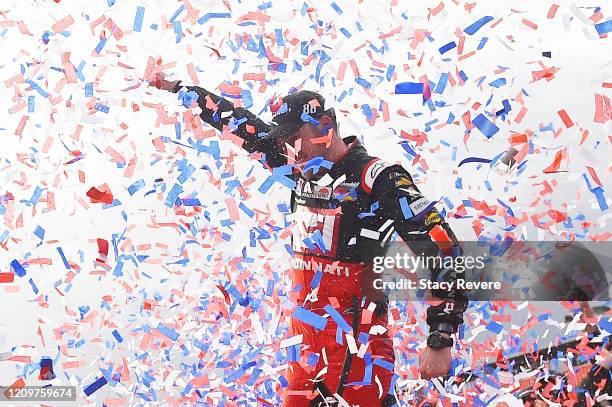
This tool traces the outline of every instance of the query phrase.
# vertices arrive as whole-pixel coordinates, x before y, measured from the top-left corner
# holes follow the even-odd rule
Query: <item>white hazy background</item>
[[[546,19],[552,2],[407,2],[335,0],[340,14],[327,2],[306,3],[313,11],[302,13],[304,2],[292,1],[115,1],[6,1],[0,5],[0,213],[0,273],[11,272],[10,262],[18,260],[28,273],[12,283],[0,283],[0,385],[9,385],[22,376],[27,384],[37,384],[37,365],[43,355],[54,359],[55,383],[77,385],[80,404],[130,404],[147,403],[138,393],[146,393],[153,404],[179,398],[188,383],[200,383],[206,405],[236,405],[218,387],[229,386],[235,399],[254,406],[257,395],[274,403],[285,356],[271,345],[284,338],[290,303],[284,216],[276,205],[288,202],[289,190],[277,183],[264,195],[257,190],[270,173],[230,141],[207,137],[201,143],[210,149],[219,140],[220,157],[170,142],[190,143],[195,134],[185,129],[183,112],[200,110],[184,108],[175,95],[150,88],[143,81],[149,58],[162,58],[167,73],[191,85],[187,64],[193,64],[200,85],[216,92],[223,81],[232,81],[252,94],[252,111],[269,120],[268,100],[297,86],[320,91],[339,113],[341,135],[358,134],[372,155],[403,164],[413,175],[420,189],[451,216],[463,200],[475,199],[502,210],[497,199],[511,206],[517,218],[528,218],[509,234],[518,239],[535,240],[591,240],[609,233],[610,210],[602,210],[582,177],[588,165],[597,172],[609,206],[611,121],[595,122],[595,94],[610,96],[610,38],[600,38],[590,18],[598,6],[605,22],[609,17],[609,7],[588,2],[561,2],[554,18]],[[550,310],[551,318],[520,338],[548,344],[567,328],[562,308],[549,302],[516,314],[505,308],[494,312],[514,315],[499,335],[465,331],[471,345],[461,353],[467,366],[478,366],[486,350],[503,347],[531,317]],[[509,134],[533,130],[533,150],[524,171],[458,162],[467,157],[491,158],[509,149]],[[416,353],[426,332],[403,312],[401,321],[394,321],[399,353],[396,371],[405,379],[415,379]],[[469,79],[431,97],[446,104],[432,112],[418,95],[394,95],[397,82],[418,82],[423,75],[436,84],[443,72],[456,78],[461,69]],[[513,106],[506,118],[494,120],[500,131],[488,140],[475,128],[466,139],[461,115],[500,111],[504,98]],[[268,71],[268,59],[244,47],[234,53],[227,43],[237,36],[270,35],[262,42],[287,63],[287,73]],[[464,54],[476,49],[484,36],[489,41],[471,57],[459,61],[456,48],[440,56],[439,47],[458,38],[454,35],[487,14],[495,18],[472,36],[465,35]],[[410,144],[429,168],[410,161],[399,144],[401,130],[410,133],[436,119],[423,145]],[[486,215],[470,207],[466,219],[446,218],[461,241],[478,238],[471,222]],[[177,18],[183,36],[178,43],[174,26],[164,24],[182,4],[191,9],[196,19],[208,13],[230,13],[232,18],[213,18],[200,25],[183,10]],[[505,218],[499,210],[482,221],[484,238],[504,236]],[[163,203],[174,184],[182,186],[181,198],[198,198],[203,206],[170,208]],[[309,43],[309,53],[323,49],[331,59],[321,67],[321,81],[314,78],[319,56],[305,66],[299,40]],[[531,216],[545,217],[550,208],[567,214],[573,222],[538,229]],[[90,201],[85,192],[106,183],[117,203],[110,208]],[[245,383],[255,367],[249,367],[242,379],[228,384],[224,378],[252,360],[263,373],[253,386]],[[363,103],[380,111],[380,101],[388,103],[390,120],[369,125],[362,111]],[[84,80],[63,84],[62,57],[81,70]],[[472,327],[492,316],[488,304],[476,304],[468,313]],[[229,305],[219,285],[229,292],[230,285],[259,305],[253,311],[231,296]],[[159,124],[155,104],[182,123],[182,137],[178,141],[173,124]],[[73,16],[66,35],[54,33],[45,45],[42,35],[67,16]],[[106,266],[96,265],[98,237],[111,243]],[[250,11],[271,16],[265,25],[239,25]],[[88,398],[81,390],[104,374],[109,383]],[[558,151],[567,149],[559,173],[543,174]],[[532,72],[557,67],[554,79],[533,81]],[[170,340],[155,329],[161,322],[180,333],[178,340]],[[132,31],[137,5],[145,8],[141,33]],[[110,18],[124,32],[120,41],[102,26]],[[241,209],[233,220],[229,208],[242,202],[256,214],[251,218]],[[244,73],[263,73],[272,86],[244,79]],[[400,26],[400,32],[388,38],[384,55],[371,49],[384,47],[380,36]],[[354,60],[369,90],[356,83],[349,61]],[[557,112],[564,108],[576,125],[566,129]],[[276,28],[284,32],[285,48],[272,42]],[[271,235],[251,247],[250,232],[262,237],[262,230]],[[517,123],[521,105],[516,99],[520,92],[528,113]],[[423,29],[430,35],[412,48],[411,41]],[[187,163],[196,168],[189,178],[178,180]],[[104,30],[108,41],[99,54],[94,51]],[[29,78],[49,94],[44,98],[26,82]],[[141,179],[144,186],[131,196],[127,188]],[[420,322],[425,308],[414,303],[413,312]],[[395,64],[395,77],[386,80],[386,66]],[[507,83],[497,89],[488,84],[502,76]],[[110,107],[108,114],[91,108],[96,102]],[[436,129],[451,113],[457,122]],[[93,83],[93,97],[85,96],[85,83]],[[343,81],[336,78],[342,63],[347,65]],[[37,186],[42,189],[41,201],[32,203]],[[58,246],[70,263],[70,271],[63,265]],[[266,295],[269,280],[274,282],[273,295]],[[143,309],[144,301],[153,301],[153,311]],[[522,23],[523,18],[538,25],[535,30]],[[554,192],[541,195],[546,181]],[[122,334],[122,344],[113,337],[113,329]],[[38,264],[32,259],[50,259],[50,264]],[[38,226],[45,231],[42,239],[35,235]],[[539,130],[550,125],[561,133]],[[244,182],[245,194],[234,186]],[[244,247],[250,260],[241,261]],[[30,357],[31,364],[13,357]],[[119,383],[111,377],[124,372]],[[583,131],[590,133],[580,146]],[[146,374],[155,379],[144,385]],[[303,68],[294,72],[294,60]],[[68,165],[80,153],[84,158]],[[114,272],[123,261],[122,274]],[[35,105],[27,110],[30,95]],[[116,255],[111,240],[118,241]]]

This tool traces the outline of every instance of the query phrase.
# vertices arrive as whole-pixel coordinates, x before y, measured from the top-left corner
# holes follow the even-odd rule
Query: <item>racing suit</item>
[[[283,397],[285,406],[313,406],[311,399],[327,391],[333,395],[340,386],[343,399],[351,405],[374,407],[394,405],[394,353],[392,341],[386,330],[388,297],[372,289],[372,282],[375,275],[372,271],[373,258],[386,254],[392,233],[396,231],[411,249],[418,243],[418,251],[427,255],[456,252],[458,246],[456,238],[433,204],[422,196],[405,169],[369,155],[355,136],[343,139],[349,148],[344,157],[334,163],[325,176],[317,181],[307,181],[297,172],[290,174],[295,183],[291,197],[291,208],[293,220],[291,272],[299,310],[290,320],[290,336],[302,335],[301,346],[288,349],[289,367],[286,376],[288,384]],[[265,153],[262,161],[273,168],[286,165],[286,160],[274,141],[260,137],[272,128],[246,109],[236,107],[227,99],[196,86],[181,87],[180,83],[172,90],[181,94],[184,102],[192,103],[196,93],[202,120],[221,131],[230,131],[244,140],[242,147],[248,151]],[[456,332],[467,306],[465,293],[458,291],[436,291],[431,294],[441,299],[441,304],[427,308],[427,322],[432,331],[441,323],[450,324]],[[315,313],[325,323],[319,325],[307,319]],[[442,270],[433,269],[432,281]]]

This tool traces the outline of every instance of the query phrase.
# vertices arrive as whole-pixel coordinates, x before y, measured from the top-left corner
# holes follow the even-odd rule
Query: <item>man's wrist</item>
[[[450,335],[450,334],[437,331],[432,331],[429,335],[427,339],[427,346],[431,349],[437,351],[449,347],[449,348],[453,346],[454,342]]]
[[[457,329],[452,324],[441,322],[442,323],[431,324],[430,327],[430,332],[438,332],[446,334],[449,336],[455,333],[456,333]]]
[[[175,82],[173,82],[173,86],[172,89],[170,89],[171,92],[176,93],[179,91],[182,86],[180,83],[183,81],[179,80]]]

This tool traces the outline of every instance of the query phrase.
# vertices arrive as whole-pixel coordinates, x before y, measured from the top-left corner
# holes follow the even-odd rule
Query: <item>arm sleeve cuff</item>
[[[182,82],[180,79],[172,90],[173,93],[177,93],[180,89],[182,87],[181,82]]]

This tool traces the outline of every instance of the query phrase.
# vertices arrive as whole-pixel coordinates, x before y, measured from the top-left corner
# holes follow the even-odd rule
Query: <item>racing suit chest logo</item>
[[[332,188],[328,186],[320,186],[312,182],[306,181],[300,178],[297,183],[296,192],[299,196],[306,198],[313,198],[317,199],[330,200],[332,196]]]

